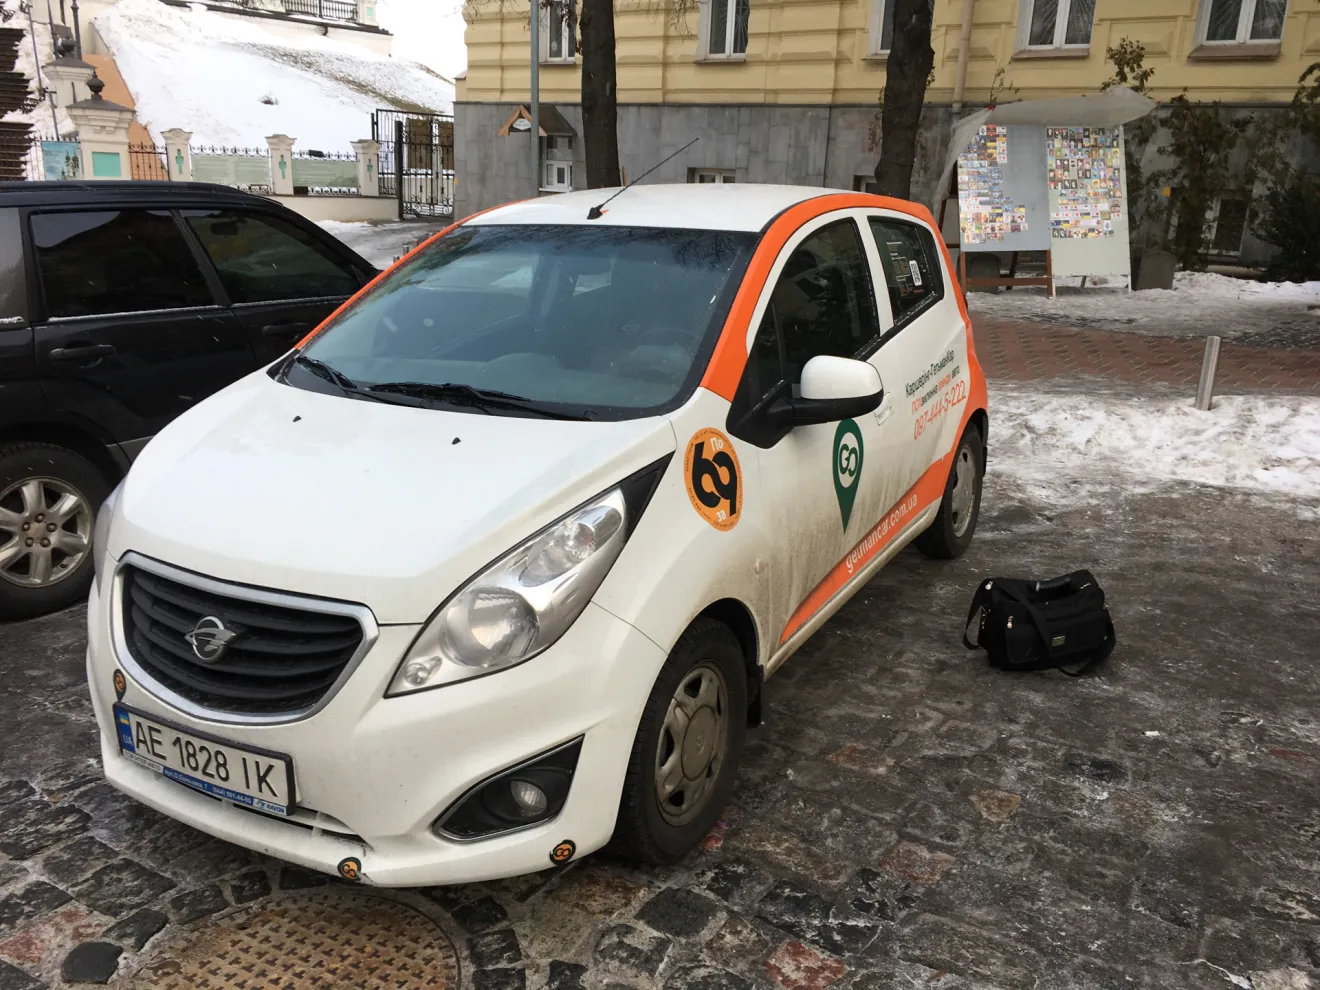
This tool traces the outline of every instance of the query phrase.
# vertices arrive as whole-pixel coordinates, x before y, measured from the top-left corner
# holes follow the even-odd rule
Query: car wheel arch
[[[745,603],[735,598],[724,598],[711,603],[693,618],[692,623],[706,617],[719,622],[731,631],[738,642],[743,655],[748,685],[748,726],[761,725],[761,685],[763,681],[763,669],[760,658],[760,637],[754,615]]]
[[[111,488],[120,481],[126,473],[126,466],[121,464],[106,444],[91,433],[72,425],[46,422],[36,422],[0,427],[0,444],[15,443],[36,443],[65,448],[85,458],[102,473]]]

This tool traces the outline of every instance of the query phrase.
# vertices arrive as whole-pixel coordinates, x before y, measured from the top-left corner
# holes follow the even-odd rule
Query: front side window
[[[1027,46],[1031,48],[1058,48],[1089,45],[1091,37],[1095,0],[1026,0],[1029,11]]]
[[[170,212],[160,210],[105,211],[35,214],[30,218],[32,235],[48,315],[53,318],[101,315],[210,306],[215,302],[190,248]]]
[[[1215,44],[1229,44],[1277,41],[1281,39],[1288,0],[1203,0],[1203,42]]]
[[[756,395],[768,396],[786,381],[795,390],[806,362],[819,354],[854,358],[865,353],[879,338],[879,326],[866,256],[856,224],[851,219],[834,222],[809,235],[789,256],[770,296],[749,361],[747,374],[755,376],[748,386]]]
[[[748,25],[750,10],[750,0],[707,0],[708,20],[708,42],[705,54],[709,57],[736,57],[745,55],[748,41]]]
[[[895,328],[905,324],[919,312],[943,297],[943,280],[933,238],[927,230],[914,224],[882,218],[870,218],[869,225],[875,240],[883,271]]]
[[[307,355],[329,365],[363,388],[401,383],[464,386],[516,396],[569,415],[590,418],[636,418],[672,408],[685,399],[700,378],[755,239],[752,233],[678,229],[558,225],[486,225],[460,228],[409,260],[342,314],[304,349]],[[289,381],[313,387],[316,383],[291,374]]]
[[[348,296],[357,290],[361,281],[348,265],[334,256],[330,249],[302,230],[278,217],[235,210],[183,211],[186,222],[197,236],[214,266],[226,292],[233,303],[256,303],[298,299]]]

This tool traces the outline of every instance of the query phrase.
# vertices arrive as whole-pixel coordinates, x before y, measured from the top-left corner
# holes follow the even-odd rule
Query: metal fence
[[[153,144],[129,144],[130,176],[133,180],[144,180],[165,181],[170,179],[165,159],[166,150]]]
[[[292,176],[295,195],[359,195],[360,191],[356,154],[343,153],[327,153],[315,150],[294,152],[292,164]]]
[[[357,4],[351,0],[282,0],[282,5],[286,13],[308,15],[327,20],[358,21]]]
[[[42,169],[39,149],[36,142],[36,136],[30,132],[30,125],[7,123],[0,126],[0,181],[18,181],[40,177]]]
[[[381,108],[372,114],[372,138],[380,144],[378,167],[380,194],[398,198],[400,220],[407,216],[430,217],[453,216],[454,168],[453,117],[447,115],[414,113]]]
[[[269,150],[265,149],[217,146],[193,146],[191,150],[192,164],[192,177],[194,181],[216,183],[256,193],[271,193],[272,177]]]

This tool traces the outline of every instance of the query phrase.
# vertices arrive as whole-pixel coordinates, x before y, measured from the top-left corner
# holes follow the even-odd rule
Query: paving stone
[[[70,898],[69,894],[57,887],[45,881],[36,881],[0,899],[0,936],[14,931],[35,917],[69,902]]]
[[[616,925],[608,928],[602,933],[595,950],[595,961],[609,971],[613,971],[627,977],[647,979],[654,979],[664,962],[673,943],[667,937],[646,932],[632,925]]]
[[[472,976],[472,983],[474,990],[525,990],[526,984],[526,974],[523,969],[501,968],[494,969],[477,969]]]
[[[138,952],[146,945],[148,941],[162,930],[168,922],[168,917],[162,912],[144,908],[137,911],[113,925],[104,932],[104,938],[119,942],[133,952]]]
[[[43,874],[58,883],[71,883],[81,879],[97,869],[117,859],[119,854],[113,849],[92,836],[88,835],[76,839],[46,854],[39,865]]]
[[[1021,795],[994,789],[982,789],[974,792],[970,797],[972,804],[985,820],[998,824],[1006,822],[1014,816],[1021,804]]]
[[[694,879],[696,885],[703,888],[716,897],[736,906],[745,906],[755,902],[767,891],[774,881],[772,876],[749,862],[733,859],[723,861],[699,871]]]
[[[936,970],[946,970],[965,977],[983,980],[1010,990],[1032,990],[1041,968],[1040,958],[1034,952],[1008,940],[928,914],[920,914],[911,925],[906,924],[900,929],[897,945],[898,957],[904,960],[920,963]]]
[[[955,859],[946,853],[932,851],[918,844],[909,842],[901,842],[879,862],[882,868],[920,884],[935,884],[954,865]]]
[[[488,969],[512,966],[522,961],[522,954],[517,936],[513,930],[506,929],[474,936],[468,939],[468,950],[473,966],[478,969]]]
[[[1117,761],[1103,757],[1078,753],[1068,753],[1063,762],[1064,773],[1079,779],[1092,781],[1111,786],[1124,786],[1130,781],[1131,773],[1127,766]]]
[[[122,947],[114,943],[97,941],[83,943],[69,952],[61,966],[61,978],[67,983],[84,983],[105,984],[116,973],[119,958],[123,951]]]
[[[836,983],[848,973],[848,968],[844,963],[798,941],[789,940],[782,943],[765,963],[764,974],[774,984],[787,990],[822,990]]]
[[[507,923],[508,915],[504,908],[490,896],[476,901],[460,905],[451,912],[452,919],[468,934],[477,934]]]
[[[1289,921],[1305,922],[1309,924],[1320,923],[1320,893],[1292,889],[1280,886],[1264,889],[1258,892],[1254,909],[1257,914]]]
[[[187,924],[225,909],[228,905],[223,893],[218,885],[211,885],[178,894],[167,903],[167,910],[178,924]]]
[[[1203,910],[1198,898],[1185,888],[1173,883],[1140,879],[1135,886],[1131,903],[1133,909],[1159,918],[1166,922],[1193,930],[1199,930],[1204,922]]]
[[[9,937],[0,940],[0,960],[41,973],[52,970],[72,947],[82,942],[97,939],[109,920],[75,902],[69,902],[58,908],[38,915]]]
[[[721,968],[696,964],[689,964],[674,968],[666,978],[663,985],[667,990],[751,990],[752,985],[751,981]]]
[[[637,912],[636,918],[659,932],[675,937],[690,937],[698,935],[708,927],[720,913],[719,905],[703,895],[681,888],[668,888],[661,891]]]
[[[772,938],[756,924],[741,915],[729,913],[723,924],[702,948],[702,954],[723,968],[749,976],[759,975],[773,944]]]
[[[954,850],[964,845],[973,835],[972,827],[966,822],[958,819],[931,803],[920,803],[899,827],[901,832],[924,843]]]
[[[8,887],[17,885],[31,877],[31,872],[23,863],[4,859],[0,864],[0,890]]]
[[[882,921],[897,922],[920,901],[921,889],[905,878],[893,873],[864,868],[851,881],[845,891],[843,899],[854,910]]]
[[[474,888],[467,886],[438,886],[421,889],[422,894],[448,912],[452,912],[460,906],[469,902],[475,898]]]
[[[175,882],[150,870],[138,863],[128,860],[120,860],[101,868],[82,881],[71,886],[70,890],[79,901],[112,918],[118,918],[152,901],[165,892],[175,887]]]
[[[10,780],[0,782],[0,805],[8,805],[34,796],[35,792],[31,785],[25,780]]]
[[[280,868],[279,879],[279,886],[281,890],[299,890],[319,887],[327,885],[330,879],[328,875],[315,871],[308,870],[293,866],[284,866]]]
[[[242,905],[269,895],[272,891],[269,878],[264,870],[252,870],[236,876],[229,881],[230,895],[235,905]]]
[[[37,799],[24,799],[7,806],[0,818],[0,852],[14,859],[25,859],[65,839],[81,834],[90,820],[88,814],[76,808],[51,804]]]
[[[770,872],[786,873],[813,878],[826,885],[842,883],[854,867],[848,862],[835,856],[823,853],[807,844],[799,837],[769,825],[749,821],[736,829],[725,844],[726,851],[763,863]]]
[[[818,946],[835,955],[855,954],[867,946],[879,931],[879,922],[849,907],[837,907],[820,895],[787,881],[775,884],[757,906],[758,915],[770,923],[801,940]]]
[[[9,963],[0,960],[0,990],[49,990],[48,985]]]
[[[579,959],[587,957],[601,924],[581,911],[567,907],[547,898],[533,903],[528,914],[518,926],[521,948],[525,960]]]
[[[584,990],[584,978],[589,970],[585,965],[557,960],[549,962],[546,990]]]
[[[564,875],[561,881],[548,895],[551,900],[597,918],[610,918],[630,909],[645,895],[646,888],[640,884],[594,863],[587,862],[576,867]]]

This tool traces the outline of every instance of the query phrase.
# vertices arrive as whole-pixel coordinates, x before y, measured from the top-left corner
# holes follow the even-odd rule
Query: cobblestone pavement
[[[129,801],[100,781],[83,669],[82,610],[0,628],[0,699],[8,722],[0,738],[0,990],[29,990],[117,970],[115,986],[139,988],[459,987],[474,990],[797,990],[1151,988],[1290,990],[1320,986],[1320,676],[1316,663],[1320,624],[1320,529],[1300,524],[1295,503],[1180,486],[1149,495],[1102,491],[1063,507],[1036,503],[992,472],[977,537],[964,559],[940,564],[905,551],[767,685],[767,724],[753,733],[731,808],[700,850],[674,868],[641,870],[595,855],[558,872],[487,884],[404,892],[379,892],[294,869],[217,841]],[[1048,575],[1090,565],[1108,589],[1121,645],[1096,676],[1004,675],[961,647],[959,626],[976,580],[990,573]]]
[[[973,315],[977,352],[988,377],[1021,381],[1077,375],[1096,375],[1119,381],[1146,384],[1160,383],[1185,387],[1194,392],[1198,381],[1204,352],[1204,337],[1174,337],[1040,322],[1027,318],[1017,320],[985,315]],[[1309,347],[1261,346],[1226,340],[1221,346],[1216,387],[1236,392],[1286,390],[1320,396],[1320,336]]]

